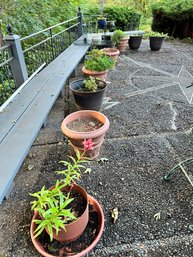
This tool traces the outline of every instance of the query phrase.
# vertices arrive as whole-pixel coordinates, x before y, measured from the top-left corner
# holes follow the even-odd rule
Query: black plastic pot
[[[162,47],[165,37],[160,37],[156,36],[158,37],[154,36],[150,36],[149,38],[150,42],[150,49],[153,51],[159,51]]]
[[[139,49],[140,46],[142,41],[143,36],[130,36],[128,43],[129,43],[129,46],[131,50],[135,50]]]
[[[70,88],[73,93],[74,97],[78,110],[94,110],[99,111],[101,107],[104,96],[105,90],[107,85],[105,81],[99,80],[97,78],[97,82],[100,83],[101,88],[96,91],[97,92],[82,91],[79,89],[84,88],[84,82],[82,82],[86,79],[81,79],[79,80],[74,81],[70,84]]]

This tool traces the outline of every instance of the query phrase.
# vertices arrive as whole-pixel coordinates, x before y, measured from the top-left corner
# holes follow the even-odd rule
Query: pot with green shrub
[[[105,81],[106,79],[108,70],[113,68],[115,64],[115,60],[105,54],[104,52],[97,49],[93,49],[92,52],[88,53],[87,57],[84,63],[84,65],[82,69],[83,73],[87,76],[91,76],[102,80]]]
[[[106,82],[95,78],[91,76],[90,75],[89,79],[84,79],[86,80],[81,79],[74,81],[70,84],[70,88],[73,93],[73,94],[78,110],[94,110],[99,111],[101,107],[104,96],[105,90],[107,86]]]
[[[112,41],[116,42],[115,43],[115,45],[119,50],[121,52],[125,52],[126,50],[126,49],[128,42],[128,36],[126,35],[125,34],[122,30],[115,30],[113,33],[112,37]]]
[[[132,50],[138,50],[140,46],[142,41],[143,35],[131,35],[129,38],[128,44],[129,42],[129,48]]]
[[[157,32],[153,32],[153,31],[149,33],[145,36],[149,36],[150,49],[153,51],[158,51],[162,48],[164,40],[165,40],[166,37],[167,39],[167,34]]]
[[[32,219],[30,231],[32,242],[40,254],[47,257],[57,257],[61,256],[61,251],[64,251],[66,242],[68,247],[69,243],[76,240],[83,234],[89,221],[89,208],[92,206],[99,218],[98,231],[95,235],[94,239],[89,246],[85,245],[79,252],[74,254],[73,249],[71,255],[69,252],[65,252],[71,256],[81,257],[90,251],[96,244],[99,240],[102,234],[104,226],[104,217],[102,209],[96,200],[87,194],[85,190],[74,182],[80,180],[82,173],[91,173],[91,169],[84,166],[83,164],[89,161],[89,158],[84,157],[85,152],[92,148],[92,140],[83,140],[84,147],[84,151],[81,155],[79,151],[76,151],[76,158],[69,156],[70,161],[61,161],[65,168],[63,170],[57,171],[57,173],[63,175],[65,179],[57,180],[54,186],[48,189],[46,189],[44,185],[41,190],[30,195],[36,198],[32,203],[32,208],[34,211],[34,215]]]

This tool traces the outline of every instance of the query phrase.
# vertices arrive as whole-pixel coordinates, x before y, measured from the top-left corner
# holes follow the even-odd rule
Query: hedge
[[[115,23],[116,29],[120,29],[125,31],[128,30],[134,30],[139,29],[140,21],[141,14],[131,8],[126,7],[122,6],[105,6],[102,12],[98,7],[95,7],[91,8],[84,14],[91,16],[96,16],[96,17],[91,17],[90,16],[89,20],[93,20],[93,18],[96,20],[98,15],[99,16],[101,16],[101,15],[107,18],[107,20],[116,22]]]
[[[167,33],[172,36],[181,38],[186,37],[193,37],[193,0],[165,0],[164,2],[153,4],[152,7],[153,20],[152,25],[152,30],[156,30],[155,31]]]

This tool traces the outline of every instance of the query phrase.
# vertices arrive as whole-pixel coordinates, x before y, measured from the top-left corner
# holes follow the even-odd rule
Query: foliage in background
[[[152,7],[153,21],[152,25],[152,29],[160,32],[164,32],[167,33],[172,36],[177,37],[183,38],[186,37],[193,37],[193,0],[166,0],[159,3],[153,4]]]
[[[19,0],[15,1],[11,0],[1,0],[2,14],[1,13],[0,18],[2,21],[2,30],[4,35],[6,32],[6,27],[8,23],[12,24],[13,28],[13,32],[21,36],[25,36],[61,22],[75,16],[77,12],[77,7],[83,5],[84,2],[87,3],[87,1],[79,0],[52,0],[54,1],[46,0]]]
[[[15,90],[15,84],[13,80],[6,80],[1,84],[0,85],[0,106],[12,95]]]
[[[126,6],[105,6],[102,10],[97,6],[95,6],[87,10],[85,14],[91,16],[95,16],[93,17],[89,17],[89,20],[96,20],[96,17],[99,16],[103,16],[107,17],[107,20],[116,22],[115,23],[116,29],[127,30],[131,30],[138,29],[139,27],[140,20],[141,14],[133,9]]]

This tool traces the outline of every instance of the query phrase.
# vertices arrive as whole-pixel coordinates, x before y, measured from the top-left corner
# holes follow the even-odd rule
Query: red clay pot
[[[107,71],[92,71],[88,70],[83,66],[82,70],[85,76],[86,75],[88,77],[90,76],[100,79],[104,81],[106,81],[107,76],[107,72],[109,71],[105,70]]]
[[[120,42],[118,48],[121,53],[126,51],[126,48],[128,44],[128,36],[127,38],[123,38]]]
[[[86,208],[83,214],[77,219],[71,223],[65,225],[66,230],[62,229],[60,230],[58,234],[54,233],[53,234],[53,238],[57,240],[58,241],[65,242],[69,242],[74,240],[78,238],[84,231],[88,223],[89,216],[89,210],[88,197],[86,191],[80,186],[76,184],[72,184],[72,185],[68,187],[64,187],[62,190],[63,192],[65,191],[69,191],[69,190],[78,192],[80,195],[84,197],[87,203]],[[51,187],[50,190],[54,188],[52,187]],[[46,230],[48,234],[49,234],[47,230]]]
[[[99,222],[98,227],[99,225],[99,232],[97,236],[94,240],[91,245],[86,248],[86,249],[79,253],[74,255],[71,255],[71,257],[81,257],[85,255],[93,249],[100,239],[102,235],[104,227],[104,216],[103,211],[100,205],[97,200],[95,200],[92,196],[88,195],[87,194],[88,198],[89,204],[93,206],[94,210],[98,213]],[[36,212],[33,217],[32,220],[30,229],[30,233],[33,245],[34,245],[37,250],[42,256],[49,257],[60,257],[58,256],[52,255],[46,252],[42,244],[39,242],[38,237],[34,239],[34,232],[36,228],[36,224],[32,221],[38,218],[38,213]]]
[[[104,51],[106,55],[110,56],[111,57],[112,57],[116,62],[120,53],[120,51],[118,49],[114,48],[104,48],[100,50],[103,51]]]
[[[97,111],[85,110],[81,110],[83,111],[79,111],[72,113],[66,117],[63,121],[61,125],[62,132],[68,137],[71,143],[75,150],[76,152],[77,148],[81,153],[84,151],[83,142],[84,139],[92,139],[93,145],[93,149],[86,152],[84,156],[92,159],[96,158],[99,154],[99,151],[102,144],[104,140],[105,133],[106,133],[110,125],[108,118],[103,114]],[[75,120],[81,119],[82,118],[89,118],[99,120],[102,124],[103,122],[103,126],[98,129],[95,130],[90,132],[79,132],[68,129],[66,125]]]

